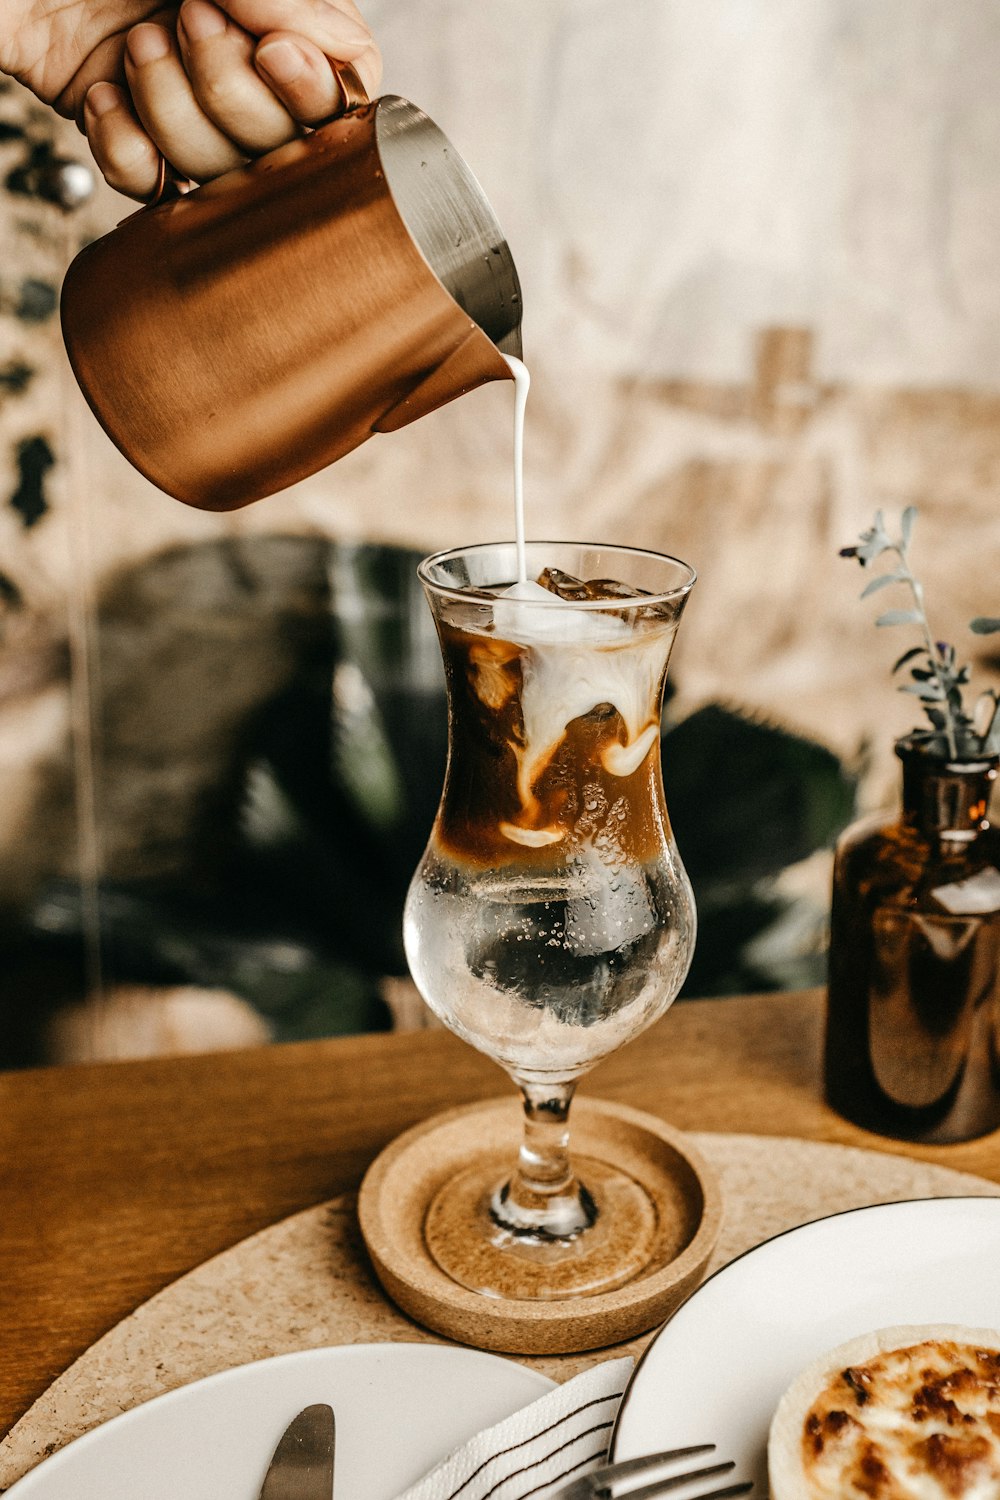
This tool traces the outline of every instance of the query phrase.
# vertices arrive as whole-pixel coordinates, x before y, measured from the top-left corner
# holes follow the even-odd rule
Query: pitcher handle
[[[164,202],[172,200],[190,191],[195,185],[191,180],[180,176],[162,153],[159,160],[157,181],[152,194],[146,201],[145,207],[155,207]]]
[[[342,114],[368,105],[371,101],[366,89],[356,69],[349,63],[340,63],[331,59],[330,64],[339,85],[343,98],[343,106],[336,116],[331,116],[330,119],[337,118]],[[329,123],[328,120],[321,123]]]

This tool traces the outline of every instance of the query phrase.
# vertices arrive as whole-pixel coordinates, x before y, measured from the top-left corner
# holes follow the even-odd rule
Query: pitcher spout
[[[510,367],[499,350],[478,326],[471,322],[464,337],[449,356],[432,369],[403,399],[384,412],[373,425],[373,431],[386,433],[396,431],[418,418],[431,412],[473,389],[490,381],[513,378]],[[520,357],[521,343],[519,329],[507,336],[516,342],[516,348],[509,351]]]

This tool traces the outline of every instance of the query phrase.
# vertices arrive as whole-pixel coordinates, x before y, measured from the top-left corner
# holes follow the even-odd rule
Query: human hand
[[[301,133],[301,128],[336,113],[341,104],[339,87],[328,59],[353,63],[369,91],[376,91],[382,70],[379,52],[352,0],[222,0],[221,7],[204,0],[185,0],[179,11],[155,8],[157,0],[117,0],[113,16],[90,0],[56,5],[53,0],[22,0],[26,13],[9,46],[0,45],[0,64],[62,113],[76,116],[86,132],[99,167],[113,187],[136,198],[148,198],[157,183],[161,152],[180,174],[202,182]]]

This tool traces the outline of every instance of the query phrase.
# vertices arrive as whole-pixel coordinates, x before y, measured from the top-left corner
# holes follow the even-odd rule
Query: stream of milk
[[[513,452],[514,480],[515,533],[518,581],[521,585],[527,582],[523,480],[524,425],[527,399],[530,383],[530,373],[522,360],[514,356],[504,355],[503,357],[511,370],[515,387]]]
[[[652,714],[671,632],[636,636],[630,623],[616,613],[578,609],[527,576],[523,467],[525,411],[531,376],[523,360],[505,354],[515,384],[513,480],[517,581],[504,592],[494,611],[495,626],[505,638],[530,648],[522,663],[521,703],[525,742],[517,748],[519,798],[526,813],[533,806],[532,786],[559,746],[572,719],[590,712],[598,703],[611,702],[622,716],[627,741],[606,746],[600,756],[606,771],[615,776],[632,775],[658,738],[658,721]],[[562,837],[562,830],[517,830],[514,825],[504,825],[506,835],[520,842],[555,841]],[[551,608],[560,601],[564,609]]]

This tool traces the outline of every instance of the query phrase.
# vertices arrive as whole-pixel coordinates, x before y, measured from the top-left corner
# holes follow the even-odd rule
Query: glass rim
[[[524,546],[534,548],[576,547],[650,559],[673,564],[683,570],[686,576],[683,582],[666,590],[655,592],[640,592],[630,596],[601,599],[568,601],[555,594],[549,599],[533,599],[526,601],[533,608],[547,609],[565,607],[568,602],[575,609],[593,611],[618,610],[669,602],[686,596],[693,588],[698,576],[694,567],[674,555],[625,544],[548,539],[528,539]],[[444,549],[423,558],[417,566],[417,575],[423,585],[440,597],[461,602],[472,599],[494,605],[499,597],[480,586],[473,585],[462,587],[446,584],[430,576],[430,570],[456,558],[506,549],[516,549],[516,543],[510,539],[498,542],[477,543]]]

